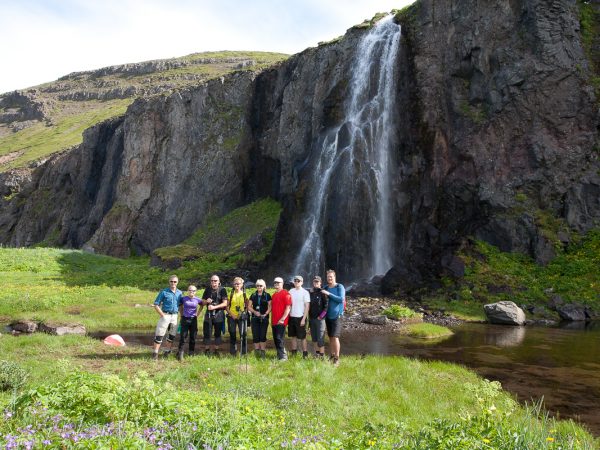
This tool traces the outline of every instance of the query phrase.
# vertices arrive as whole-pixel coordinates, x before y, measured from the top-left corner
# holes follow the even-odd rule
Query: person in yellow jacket
[[[243,289],[244,280],[240,277],[236,277],[233,281],[233,289],[230,294],[226,309],[227,315],[228,329],[230,336],[230,352],[233,356],[237,354],[237,331],[239,330],[241,345],[241,355],[247,354],[247,334],[248,312],[248,300]]]

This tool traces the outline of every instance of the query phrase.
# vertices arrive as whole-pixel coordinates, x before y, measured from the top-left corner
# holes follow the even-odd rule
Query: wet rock
[[[560,295],[556,294],[553,294],[548,301],[548,308],[553,311],[557,311],[559,307],[563,306],[564,305],[564,301]]]
[[[565,321],[583,321],[587,320],[585,308],[579,305],[573,304],[567,304],[557,308],[557,311],[561,319]]]
[[[460,258],[454,255],[449,254],[442,257],[441,262],[442,268],[451,276],[455,278],[460,278],[464,276],[465,272],[465,266],[464,261]]]
[[[385,316],[381,315],[379,316],[367,316],[362,318],[362,322],[365,323],[373,325],[386,325],[389,319]]]
[[[529,304],[525,309],[532,315],[537,317],[540,318],[546,318],[551,317],[551,312],[546,308],[542,306],[530,305]]]
[[[10,326],[12,330],[22,333],[35,333],[38,329],[38,323],[28,320],[23,320],[21,321],[13,322]]]
[[[484,311],[489,322],[494,324],[513,325],[525,325],[526,319],[524,311],[511,301],[502,301],[496,303],[484,305]]]
[[[382,277],[374,277],[369,280],[360,280],[349,288],[347,292],[349,295],[367,297],[375,297],[381,295],[381,283]]]
[[[86,329],[83,325],[77,324],[67,324],[45,323],[40,323],[39,327],[39,331],[50,334],[59,336],[72,334],[77,335],[86,335]]]

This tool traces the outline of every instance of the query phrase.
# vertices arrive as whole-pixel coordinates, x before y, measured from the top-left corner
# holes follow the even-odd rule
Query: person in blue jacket
[[[170,353],[177,331],[177,324],[179,304],[182,297],[182,292],[177,288],[178,278],[175,274],[169,277],[169,287],[161,290],[156,298],[154,302],[154,308],[160,317],[156,327],[153,349],[153,359],[157,361],[160,348],[165,334],[168,333],[167,340],[171,348],[167,351]]]
[[[339,339],[341,332],[341,318],[344,312],[345,296],[345,289],[343,285],[336,282],[336,275],[335,271],[330,269],[326,273],[327,286],[321,292],[328,297],[327,313],[325,319],[330,348],[330,358],[334,365],[339,365],[340,343]]]

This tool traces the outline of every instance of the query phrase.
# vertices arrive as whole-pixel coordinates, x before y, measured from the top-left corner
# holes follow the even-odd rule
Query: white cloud
[[[329,40],[343,34],[347,28],[379,12],[402,7],[411,0],[373,0],[366,2],[359,0],[287,0],[256,0],[251,2],[235,0],[206,1],[180,0],[105,0],[101,2],[81,0],[24,0],[18,1],[0,0],[0,42],[0,59],[3,69],[0,73],[0,92],[23,88],[47,82],[74,71],[89,70],[105,66],[153,59],[174,57],[201,51],[220,50],[256,50],[295,53],[324,40]]]

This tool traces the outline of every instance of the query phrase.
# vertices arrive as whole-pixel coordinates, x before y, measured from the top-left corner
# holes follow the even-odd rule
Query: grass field
[[[338,368],[325,361],[295,359],[279,364],[270,350],[265,360],[192,356],[179,363],[172,357],[153,362],[148,348],[130,346],[115,349],[89,337],[34,335],[15,336],[0,335],[0,361],[0,386],[9,386],[0,395],[0,446],[7,448],[208,448],[262,449],[283,448],[330,449],[457,449],[512,449],[597,448],[598,443],[582,428],[572,422],[551,420],[538,406],[521,407],[495,383],[486,382],[465,368],[440,362],[424,362],[398,357],[345,357]],[[3,322],[19,317],[84,323],[90,330],[144,328],[150,330],[157,320],[152,308],[134,306],[150,303],[169,275],[149,266],[146,258],[122,260],[70,250],[0,248],[0,265],[5,286],[0,297],[0,315]]]
[[[195,356],[178,363],[174,358],[151,361],[147,349],[133,347],[112,348],[90,338],[32,335],[19,337],[5,336],[0,337],[0,352],[28,373],[27,383],[17,391],[0,393],[0,403],[5,419],[0,424],[0,444],[6,448],[33,448],[229,448],[262,449],[283,448],[328,449],[457,449],[552,449],[556,448],[593,449],[597,443],[585,431],[570,421],[555,421],[535,407],[522,408],[500,389],[498,384],[485,381],[466,369],[446,363],[424,362],[398,357],[346,357],[338,368],[324,361],[294,358],[284,363],[277,362],[270,351],[265,360]]]

